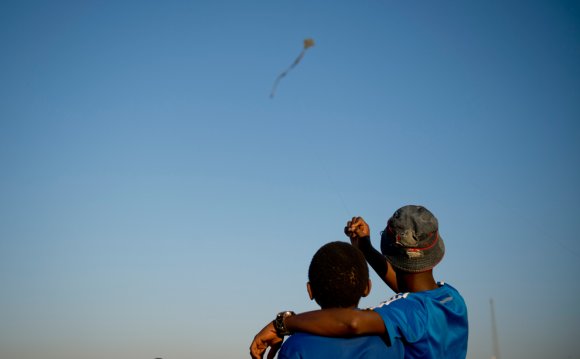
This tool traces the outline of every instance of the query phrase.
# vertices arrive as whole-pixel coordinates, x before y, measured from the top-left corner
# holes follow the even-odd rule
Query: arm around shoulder
[[[333,308],[308,312],[287,317],[285,320],[286,327],[293,332],[305,332],[317,335],[335,337],[347,337],[372,334],[384,334],[386,330],[383,320],[379,314],[371,310],[361,310],[342,308]]]

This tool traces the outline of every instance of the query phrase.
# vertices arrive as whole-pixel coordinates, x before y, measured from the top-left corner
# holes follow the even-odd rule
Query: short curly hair
[[[321,308],[344,308],[356,306],[367,288],[369,277],[368,268],[364,256],[360,250],[345,242],[331,242],[323,246],[316,252],[311,261],[309,268],[308,274],[312,295]]]

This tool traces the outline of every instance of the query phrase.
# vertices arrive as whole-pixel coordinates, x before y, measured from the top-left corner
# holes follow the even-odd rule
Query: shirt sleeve
[[[403,339],[409,343],[414,343],[418,341],[425,335],[426,327],[424,308],[420,304],[402,297],[384,303],[372,309],[379,314],[383,320],[389,337],[392,342],[398,339]]]

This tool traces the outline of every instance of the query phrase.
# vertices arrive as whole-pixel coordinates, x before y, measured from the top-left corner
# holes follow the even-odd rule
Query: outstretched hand
[[[268,347],[270,347],[267,358],[269,359],[273,359],[276,354],[282,345],[283,339],[278,336],[274,327],[273,323],[269,323],[255,336],[253,341],[250,347],[250,354],[253,359],[262,359]]]
[[[361,238],[370,236],[370,229],[367,223],[363,219],[362,217],[354,217],[349,221],[348,221],[344,230],[345,234],[349,237],[352,245],[358,248],[359,246],[359,241]]]

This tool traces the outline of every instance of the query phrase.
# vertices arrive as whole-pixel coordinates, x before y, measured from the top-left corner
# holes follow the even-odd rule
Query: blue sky
[[[580,193],[580,4],[576,1],[220,1],[143,1],[79,2],[3,1],[0,5],[0,282],[0,357],[14,359],[166,358],[246,358],[252,336],[281,309],[310,310],[317,307],[306,295],[307,268],[314,251],[329,241],[346,240],[341,231],[348,218],[360,214],[370,224],[375,244],[389,216],[401,205],[424,204],[437,215],[448,253],[434,274],[462,291],[470,311],[469,359],[492,357],[490,298],[495,301],[501,353],[504,358],[579,358],[577,335],[580,256],[577,240]],[[275,99],[268,98],[274,80],[300,53],[303,39],[311,37],[316,41],[301,63],[280,82]],[[372,306],[393,295],[376,277],[373,292],[360,306]]]

